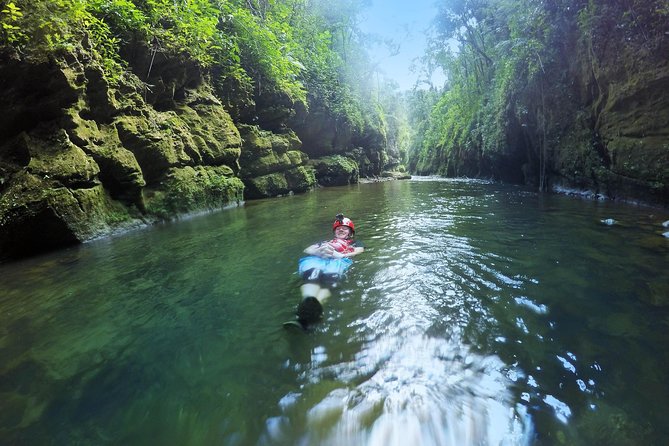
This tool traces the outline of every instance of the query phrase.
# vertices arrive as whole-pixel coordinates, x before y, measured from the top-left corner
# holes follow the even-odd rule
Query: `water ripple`
[[[516,403],[510,388],[526,374],[517,367],[506,364],[495,354],[476,353],[470,350],[463,336],[472,321],[492,325],[498,323],[485,300],[498,301],[502,292],[519,291],[533,280],[506,272],[513,259],[481,251],[473,246],[471,238],[457,234],[456,225],[479,222],[480,216],[454,217],[452,209],[471,199],[467,196],[455,202],[435,197],[436,204],[429,215],[421,213],[389,221],[385,228],[386,235],[376,235],[386,242],[366,265],[370,270],[370,277],[360,297],[361,303],[374,310],[349,324],[355,331],[348,342],[360,341],[362,345],[352,360],[340,362],[313,361],[310,368],[303,370],[302,378],[316,387],[326,382],[335,387],[310,405],[307,415],[307,428],[301,439],[301,444],[428,445],[529,444],[533,425],[524,406]],[[515,304],[541,309],[527,298],[516,301],[504,298]],[[515,321],[524,334],[530,331],[519,315]],[[289,408],[282,416],[291,417]],[[413,222],[409,228],[403,224],[407,221]]]
[[[315,369],[310,372],[318,376],[312,381],[320,381],[325,376],[334,376],[342,385],[331,391],[307,412],[308,431],[301,440],[303,444],[339,445],[343,444],[388,445],[420,444],[429,445],[528,444],[530,439],[531,423],[523,407],[514,405],[509,389],[508,369],[497,356],[482,356],[472,352],[458,339],[443,339],[427,337],[415,328],[400,336],[382,336],[367,343],[353,361]]]

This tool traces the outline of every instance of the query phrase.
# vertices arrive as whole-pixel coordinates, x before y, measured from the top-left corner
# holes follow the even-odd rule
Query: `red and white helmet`
[[[343,216],[343,214],[337,214],[336,219],[333,224],[332,230],[334,231],[337,227],[341,226],[345,226],[351,229],[351,234],[355,234],[355,228],[354,223],[350,219]]]

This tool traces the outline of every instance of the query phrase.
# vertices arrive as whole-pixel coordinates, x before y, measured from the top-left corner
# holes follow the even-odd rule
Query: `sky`
[[[419,76],[419,71],[411,72],[410,67],[415,59],[422,56],[427,46],[425,33],[430,26],[436,14],[435,0],[372,0],[372,5],[363,11],[359,25],[363,32],[376,34],[385,39],[391,39],[399,45],[399,53],[393,56],[384,44],[377,46],[369,52],[373,61],[378,63],[380,71],[387,77],[395,80],[399,85],[401,90],[409,90],[413,88]],[[440,70],[433,75],[432,81],[435,86],[441,86],[446,78]]]

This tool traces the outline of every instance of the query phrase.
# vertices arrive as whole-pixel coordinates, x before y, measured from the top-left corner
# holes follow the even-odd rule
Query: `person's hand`
[[[328,245],[331,249],[331,251],[329,257],[333,258],[338,259],[344,258],[345,256],[344,254],[337,251],[332,245],[328,243]]]
[[[336,251],[334,249],[329,243],[323,243],[319,248],[319,256],[326,258],[333,258]]]

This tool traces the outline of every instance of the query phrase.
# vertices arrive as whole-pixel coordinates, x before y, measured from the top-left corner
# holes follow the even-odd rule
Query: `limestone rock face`
[[[311,164],[315,169],[319,184],[326,186],[333,186],[353,184],[357,183],[359,178],[359,168],[357,163],[351,159],[340,155],[333,155],[331,156],[323,157],[312,161]]]
[[[65,187],[60,182],[29,173],[26,169],[15,173],[12,180],[0,197],[0,245],[3,259],[23,256],[37,253],[45,250],[64,247],[83,240],[87,240],[107,234],[112,229],[132,221],[128,209],[111,199],[106,190],[100,184],[87,187]]]
[[[8,138],[35,127],[41,122],[56,119],[61,116],[63,108],[69,107],[77,101],[82,87],[72,84],[65,70],[60,70],[52,63],[24,64],[7,56],[4,58],[0,56],[0,77],[3,81],[0,87],[4,98],[0,103],[0,141],[4,141]]]
[[[560,178],[569,185],[590,189],[612,198],[636,199],[665,206],[669,205],[669,61],[666,57],[669,45],[665,35],[633,43],[633,38],[624,39],[614,34],[606,38],[602,36],[584,36],[575,47],[575,56],[571,60],[570,77],[573,81],[570,104],[564,99],[558,108],[572,111],[569,115],[558,115],[565,129],[564,136],[556,145],[555,167]]]
[[[253,118],[257,120],[258,125],[265,129],[280,133],[284,130],[288,128],[288,123],[295,114],[295,102],[289,97],[287,93],[279,91],[275,92],[264,91],[256,97],[256,114]]]
[[[378,176],[387,160],[382,133],[361,136],[364,128],[321,107],[292,100],[288,92],[253,89],[250,80],[248,85],[216,77],[216,69],[206,73],[186,55],[154,54],[147,42],[125,42],[120,54],[129,69],[113,79],[91,54],[86,44],[41,63],[21,60],[18,54],[0,54],[0,179],[0,261],[88,240],[122,229],[177,217],[182,214],[237,205],[247,198],[260,198],[307,191],[318,183],[328,185],[356,183],[360,175]]]
[[[359,176],[369,177],[375,177],[379,175],[389,160],[386,150],[387,143],[386,136],[383,131],[367,122],[360,124],[356,124],[345,117],[340,116],[325,107],[317,100],[313,99],[309,105],[309,109],[297,107],[295,116],[291,119],[290,124],[303,143],[303,150],[313,160],[336,155],[348,157],[356,166],[355,182]],[[329,185],[332,180],[330,176],[322,180],[317,171],[317,179],[320,185]],[[332,164],[332,159],[324,159],[323,165]],[[343,181],[346,185],[346,180],[342,178],[335,182]]]
[[[374,177],[379,176],[384,168],[389,167],[389,157],[386,148],[387,143],[386,136],[382,130],[367,123],[362,134],[358,135],[354,141],[356,148],[350,152],[349,156],[356,160],[359,166],[359,170],[360,176],[369,177]]]
[[[300,150],[301,142],[294,132],[290,131],[279,134],[264,130],[256,126],[239,125],[243,142],[240,160],[241,169],[240,175],[246,186],[246,197],[252,198],[270,197],[289,193],[303,192],[315,186],[316,181],[312,167],[306,166],[308,156]]]
[[[233,170],[227,166],[187,166],[169,169],[160,184],[144,189],[144,196],[147,212],[166,218],[197,209],[219,209],[243,201],[243,184],[234,174]]]
[[[608,195],[636,198],[646,198],[647,194],[652,195],[652,201],[669,204],[669,62],[630,76],[619,72],[615,73],[616,81],[612,83],[602,109],[598,114],[596,128],[606,151],[602,152],[604,164],[610,171],[600,176],[602,182]]]
[[[143,97],[143,84],[130,75],[126,82],[112,87],[97,66],[83,52],[60,61],[34,66],[27,62],[9,61],[0,64],[0,76],[12,76],[17,81],[0,83],[0,91],[6,99],[0,109],[5,116],[0,125],[0,260],[22,256],[87,240],[127,227],[175,217],[184,213],[239,204],[243,199],[244,184],[235,176],[240,171],[241,138],[228,113],[199,78],[189,81],[188,76],[198,71],[187,68],[178,71],[150,99],[162,106],[162,110],[148,104]]]
[[[352,138],[354,131],[352,124],[345,120],[339,120],[326,110],[317,106],[312,108],[308,112],[299,113],[293,121],[292,127],[303,142],[304,150],[310,157],[315,158],[332,154],[344,152],[353,145]]]

